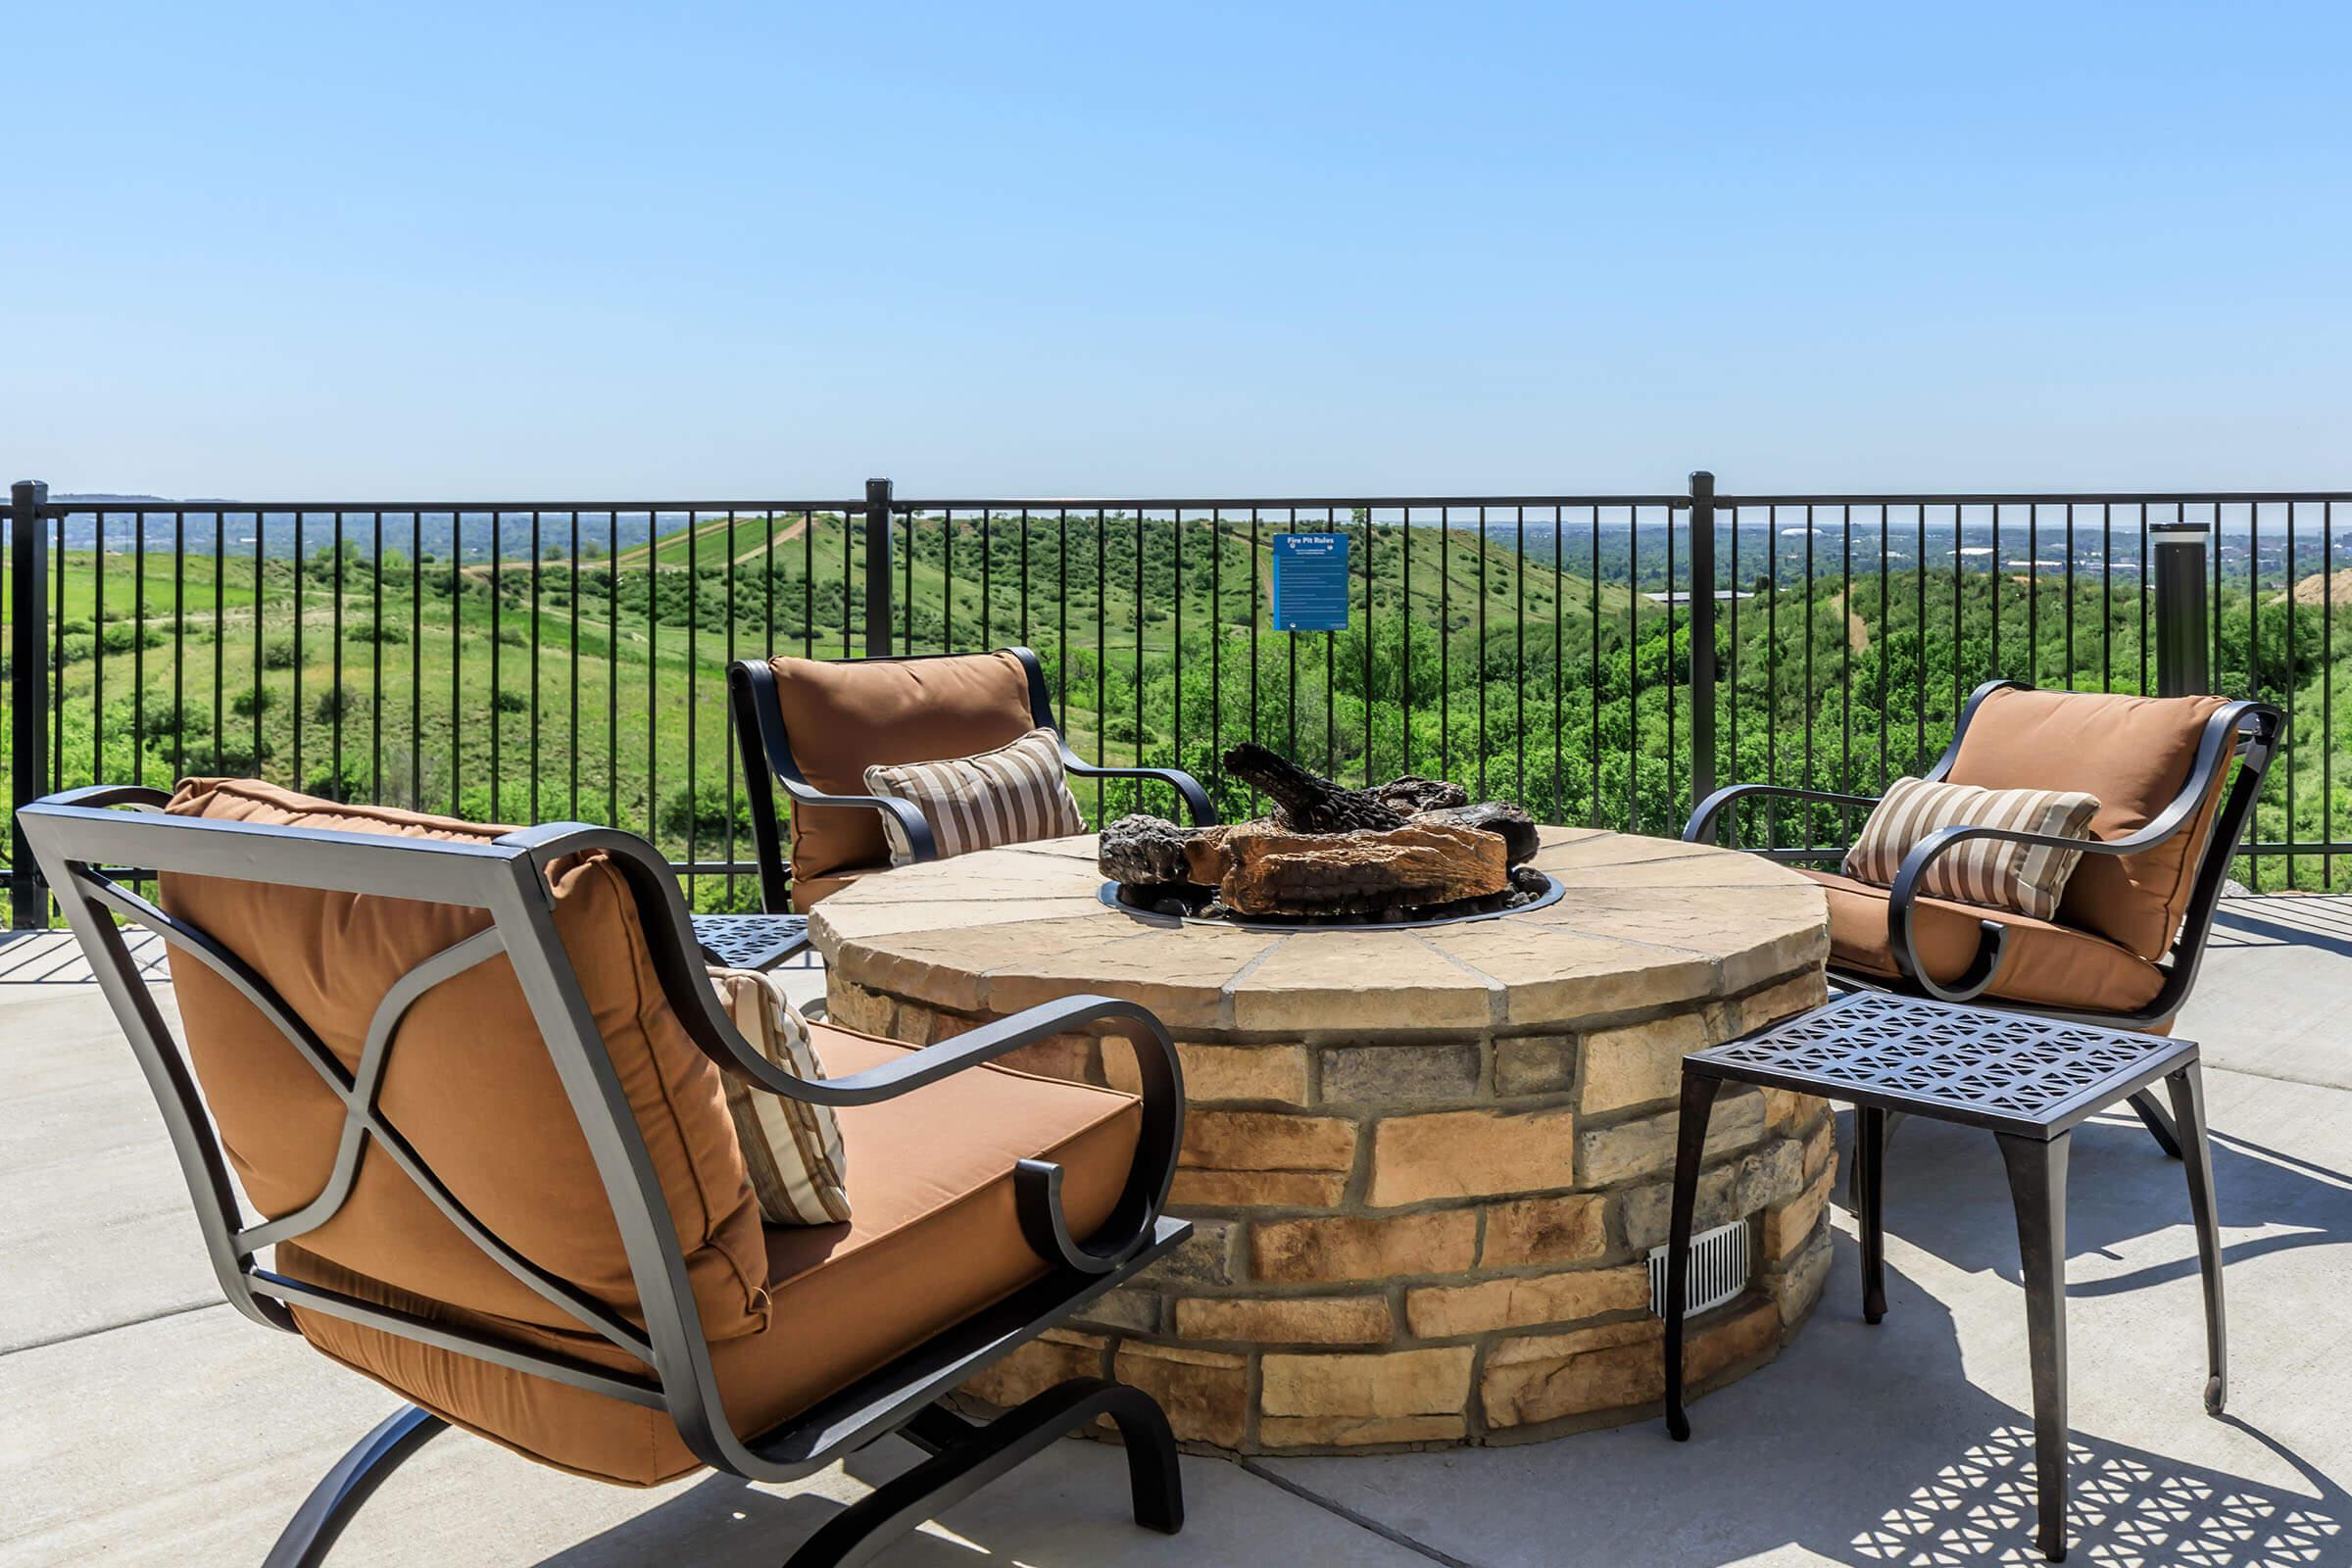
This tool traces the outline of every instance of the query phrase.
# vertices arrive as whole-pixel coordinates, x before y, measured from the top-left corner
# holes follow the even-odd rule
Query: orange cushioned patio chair
[[[1980,685],[1966,704],[1951,743],[1925,778],[1988,788],[2084,792],[2099,800],[2087,841],[2060,840],[2007,828],[1954,825],[1930,833],[1907,853],[1890,887],[1867,885],[1837,871],[1794,864],[1828,896],[1832,982],[1846,989],[1873,988],[2111,1027],[2166,1034],[2192,988],[2228,869],[2279,743],[2283,718],[2272,705],[2208,696],[2167,698],[2038,690],[2009,679]],[[1935,858],[1975,838],[2047,844],[2083,851],[2052,919],[1923,896],[1921,881]],[[1858,814],[1879,804],[1875,797],[1742,783],[1718,790],[1696,808],[1684,831],[1686,841],[1715,842],[1721,821],[1743,800],[1780,798],[1831,805]],[[2169,1115],[2144,1093],[2132,1104],[2168,1153],[2179,1153]],[[1789,860],[1828,859],[1838,849],[1814,846],[1777,853]]]
[[[410,1401],[350,1452],[302,1505],[267,1561],[316,1563],[367,1494],[420,1442],[454,1423],[546,1465],[622,1485],[651,1486],[707,1466],[758,1481],[791,1481],[894,1432],[932,1455],[832,1519],[790,1559],[799,1568],[866,1561],[894,1538],[1068,1432],[1107,1415],[1125,1436],[1137,1521],[1169,1532],[1182,1523],[1175,1447],[1163,1413],[1145,1393],[1098,1378],[1068,1381],[984,1425],[941,1403],[958,1384],[1167,1252],[1190,1228],[1161,1214],[1182,1129],[1182,1082],[1165,1030],[1142,1007],[1098,996],[1053,1003],[922,1049],[821,1024],[812,1026],[829,1078],[808,1082],[776,1068],[738,1033],[716,999],[671,869],[638,837],[575,823],[513,831],[379,808],[329,804],[249,780],[189,780],[175,793],[105,786],[53,796],[22,810],[24,835],[155,1090],[225,1298],[256,1323],[290,1332]],[[764,1227],[724,1101],[728,1074],[764,1092],[838,1108],[853,1219],[843,1224]],[[1105,1023],[1135,1041],[1141,1096],[1011,1072],[991,1059],[1051,1035]],[[181,1039],[132,965],[120,925],[153,930],[168,944]],[[136,867],[159,882],[151,903],[108,867]]]
[[[764,907],[778,913],[809,906],[863,875],[890,868],[880,812],[892,813],[905,829],[913,860],[935,859],[937,849],[931,826],[911,802],[866,793],[863,770],[869,765],[943,760],[993,751],[1039,727],[1060,735],[1039,657],[1031,649],[1016,647],[993,653],[825,661],[786,657],[739,661],[729,666],[729,703],[747,782]],[[1061,762],[1069,777],[1152,779],[1173,788],[1196,826],[1217,820],[1206,793],[1192,776],[1174,768],[1089,764],[1061,742]],[[787,857],[774,797],[779,787],[791,804]]]

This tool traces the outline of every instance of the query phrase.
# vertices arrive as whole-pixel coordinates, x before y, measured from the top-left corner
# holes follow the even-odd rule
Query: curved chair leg
[[[1126,1446],[1134,1514],[1138,1525],[1170,1535],[1182,1530],[1183,1510],[1177,1447],[1165,1416],[1155,1401],[1142,1391],[1101,1379],[1081,1378],[1059,1384],[963,1438],[849,1507],[823,1527],[788,1560],[788,1568],[849,1568],[871,1562],[894,1542],[931,1517],[1040,1452],[1061,1437],[1106,1414],[1118,1428]],[[952,1430],[942,1423],[929,1427],[923,1437],[935,1439]]]
[[[2207,1331],[2209,1374],[2203,1399],[2210,1414],[2220,1415],[2226,1407],[2228,1369],[2222,1256],[2199,1064],[2193,1062],[2168,1077],[2168,1088],[2175,1109],[2198,1244]]]
[[[446,1420],[411,1404],[376,1426],[319,1481],[284,1529],[265,1560],[265,1568],[317,1568],[357,1510],[389,1474],[424,1443],[448,1427]]]

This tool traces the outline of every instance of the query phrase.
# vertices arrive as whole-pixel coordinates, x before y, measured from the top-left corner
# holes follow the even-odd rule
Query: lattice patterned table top
[[[807,916],[795,914],[693,914],[692,923],[697,941],[711,961],[733,968],[764,969],[808,944]]]
[[[1749,1037],[1691,1054],[1686,1064],[1718,1077],[1760,1082],[2012,1131],[2058,1132],[2197,1055],[2195,1043],[1860,990]]]

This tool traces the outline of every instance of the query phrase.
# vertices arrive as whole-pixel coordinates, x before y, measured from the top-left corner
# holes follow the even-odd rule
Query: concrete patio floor
[[[1693,1407],[1694,1441],[1673,1446],[1655,1421],[1526,1446],[1385,1457],[1185,1463],[1191,1525],[1173,1540],[1126,1524],[1117,1450],[1073,1441],[948,1513],[885,1560],[913,1567],[1123,1565],[1917,1564],[2031,1562],[2030,1405],[2015,1239],[1997,1153],[1983,1134],[1914,1123],[1899,1138],[1889,1169],[1889,1317],[1876,1329],[1861,1324],[1851,1226],[1842,1219],[1828,1299],[1781,1360]],[[2128,1117],[2103,1119],[2078,1136],[2069,1214],[2075,1561],[2134,1565],[2352,1564],[2352,899],[2228,900],[2214,951],[2180,1032],[2203,1042],[2228,1268],[2232,1384],[2229,1417],[2206,1418],[2195,1259],[2181,1174]],[[0,1564],[256,1562],[304,1493],[395,1399],[284,1337],[257,1330],[219,1300],[160,1121],[129,1054],[72,948],[43,935],[0,949]],[[336,1548],[345,1563],[775,1564],[839,1507],[912,1458],[893,1440],[799,1488],[755,1488],[710,1475],[644,1493],[550,1473],[466,1437],[449,1436],[392,1477]]]

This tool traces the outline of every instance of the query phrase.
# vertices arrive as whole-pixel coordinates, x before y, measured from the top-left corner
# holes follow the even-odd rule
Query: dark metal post
[[[892,652],[893,632],[891,522],[893,484],[888,478],[875,478],[866,482],[864,581],[865,626],[864,652],[867,657],[886,657]]]
[[[10,919],[11,928],[44,928],[48,922],[47,902],[32,855],[14,810],[46,793],[48,773],[48,664],[46,519],[40,514],[49,495],[45,483],[22,481],[12,485],[10,506],[11,596],[10,698],[13,757],[11,805]]]
[[[2211,688],[2207,635],[2208,608],[2208,552],[2213,532],[2205,523],[2181,521],[2149,526],[2156,627],[2158,694],[2166,697],[2207,693]]]
[[[1715,479],[1710,471],[1698,470],[1690,475],[1691,503],[1690,546],[1690,598],[1692,804],[1707,798],[1716,788],[1716,686],[1715,630],[1716,623]]]

